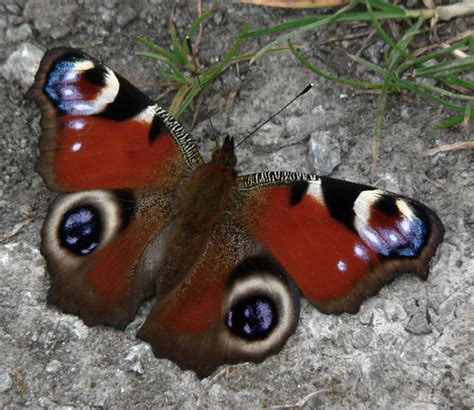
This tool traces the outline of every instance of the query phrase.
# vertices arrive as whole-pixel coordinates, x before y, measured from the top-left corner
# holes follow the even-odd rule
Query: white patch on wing
[[[78,131],[84,128],[85,124],[86,124],[86,120],[82,119],[72,119],[67,121],[66,126],[67,127]]]
[[[156,114],[156,112],[154,108],[155,107],[151,105],[146,108],[141,112],[134,117],[134,120],[145,123],[146,124],[151,124],[153,120],[153,118]]]
[[[113,71],[106,67],[104,67],[106,72],[105,77],[105,84],[101,92],[97,96],[95,100],[96,108],[96,113],[99,113],[105,109],[108,104],[113,102],[118,94],[120,86],[119,82]]]
[[[357,232],[363,241],[369,248],[378,253],[386,255],[390,250],[390,245],[387,241],[391,232],[384,230],[380,230],[370,225],[369,221],[371,217],[371,212],[374,205],[381,197],[385,192],[381,190],[375,189],[361,192],[354,203],[353,209],[355,214],[354,223]],[[360,255],[361,259],[366,259],[361,256]]]
[[[308,181],[309,184],[307,192],[310,195],[320,203],[324,205],[324,200],[322,191],[321,186],[321,181],[319,180],[317,181]]]
[[[347,265],[344,261],[340,260],[337,264],[337,267],[340,271],[345,272],[347,269]]]
[[[367,223],[370,217],[370,212],[373,204],[377,202],[384,193],[384,191],[376,189],[370,190],[362,191],[358,196],[353,206],[353,209],[356,216],[355,221],[356,228],[358,229],[357,224],[358,223],[368,224]]]
[[[412,209],[407,203],[405,200],[399,198],[399,199],[396,200],[396,204],[398,209],[403,216],[404,216],[403,220],[407,219],[411,221],[415,219],[415,215]]]
[[[75,62],[74,63],[74,71],[68,73],[68,75],[75,72],[80,72],[88,70],[94,68],[94,64],[92,61],[88,60],[83,60]]]
[[[369,260],[369,256],[367,250],[364,245],[360,243],[356,243],[354,246],[354,254],[360,259],[367,261]]]

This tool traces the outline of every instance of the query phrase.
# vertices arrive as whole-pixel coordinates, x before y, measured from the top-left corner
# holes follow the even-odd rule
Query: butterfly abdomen
[[[167,247],[158,278],[157,288],[158,292],[168,291],[178,285],[191,271],[203,254],[217,220],[222,215],[234,188],[236,179],[233,167],[224,165],[220,159],[222,157],[218,156],[199,168],[184,190],[180,205],[180,216]]]

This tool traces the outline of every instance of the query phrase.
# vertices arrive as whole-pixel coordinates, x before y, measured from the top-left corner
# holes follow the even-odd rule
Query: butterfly
[[[65,47],[52,49],[45,54],[28,95],[37,102],[42,111],[40,149],[37,170],[48,188],[59,193],[51,205],[43,226],[41,251],[46,260],[51,282],[47,300],[67,313],[76,314],[89,326],[103,324],[122,329],[130,323],[145,300],[153,298],[152,308],[137,335],[150,344],[156,357],[170,359],[184,369],[191,369],[201,378],[209,376],[218,366],[246,361],[258,362],[280,351],[297,326],[301,294],[320,311],[328,314],[357,313],[362,302],[400,274],[409,271],[426,280],[429,263],[443,237],[444,231],[441,221],[433,211],[415,200],[369,186],[296,172],[266,172],[237,176],[234,138],[227,135],[206,164],[185,129],[168,113],[121,76],[80,50]]]

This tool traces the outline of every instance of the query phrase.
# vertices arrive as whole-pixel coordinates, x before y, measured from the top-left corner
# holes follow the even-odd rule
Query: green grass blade
[[[350,3],[335,13],[327,16],[323,19],[299,28],[295,30],[288,33],[283,34],[279,36],[274,40],[269,43],[256,53],[255,57],[249,62],[252,63],[270,49],[275,47],[279,44],[287,41],[296,36],[305,32],[316,28],[322,26],[326,25],[336,20],[340,15],[345,13],[353,8],[357,5],[357,0],[351,0]]]
[[[247,61],[251,60],[255,55],[255,51],[250,53],[243,54],[233,57],[231,60],[229,64],[232,64],[240,62]],[[277,47],[279,48],[275,48],[268,50],[265,54],[265,55],[278,52],[290,50],[289,49],[288,47]]]
[[[411,68],[420,66],[423,63],[428,61],[437,59],[441,58],[462,47],[469,43],[469,36],[457,42],[452,44],[450,47],[433,52],[426,55],[422,56],[409,60],[397,67],[396,72],[398,73],[402,73]]]
[[[275,34],[280,32],[292,29],[296,29],[326,20],[329,15],[319,15],[293,20],[273,26],[269,28],[261,29],[250,31],[243,35],[244,39],[251,37],[256,37]],[[374,11],[373,14],[377,20],[412,18],[417,18],[423,15],[426,19],[430,17],[425,15],[424,10],[413,10],[399,9],[402,11],[394,12],[380,12]],[[336,16],[332,22],[343,23],[347,23],[363,21],[371,21],[371,15],[367,12],[355,12],[351,13],[347,12]]]
[[[310,16],[312,17],[307,17],[288,21],[274,26],[269,28],[260,29],[248,32],[242,35],[242,38],[245,39],[252,37],[257,37],[265,35],[270,35],[285,31],[292,29],[296,29],[303,26],[314,23],[321,20],[325,18],[325,16]]]
[[[194,34],[201,24],[207,17],[215,11],[213,9],[209,9],[204,12],[196,19],[194,21],[190,27],[186,32],[186,36],[190,37]]]
[[[429,77],[434,78],[454,75],[454,74],[465,71],[474,70],[474,56],[468,56],[470,57],[460,58],[452,61],[436,64],[428,67],[422,68],[416,70],[416,77]]]
[[[176,57],[181,65],[185,66],[187,62],[187,58],[183,51],[178,38],[177,35],[175,26],[172,23],[171,28],[171,35],[173,50]]]
[[[177,74],[171,73],[169,72],[160,68],[158,68],[158,72],[160,76],[167,79],[180,84],[186,84],[186,79],[185,81],[184,77],[176,75]]]
[[[197,81],[196,81],[191,88],[181,103],[176,113],[176,117],[179,117],[187,108],[191,103],[196,96],[201,91],[201,87]]]
[[[474,91],[474,83],[469,81],[467,81],[457,77],[447,77],[440,80],[445,84],[463,88],[470,91]]]
[[[406,11],[404,8],[393,5],[388,3],[389,2],[378,0],[370,0],[370,5],[374,8],[378,9],[384,12],[398,14],[402,15],[406,13]]]
[[[458,124],[463,122],[464,121],[464,117],[463,113],[458,115],[454,116],[444,120],[438,122],[433,125],[432,128],[434,130],[450,127]]]
[[[165,57],[158,54],[146,52],[137,52],[136,55],[152,58],[160,61],[169,66],[175,74],[176,75],[180,77],[184,80],[185,80],[184,76],[181,73],[181,72],[175,64],[170,61]]]
[[[178,90],[171,104],[168,108],[169,113],[176,118],[177,118],[181,115],[184,110],[180,110],[180,108],[183,104],[183,100],[185,99],[189,92],[191,88],[191,84],[186,84],[181,87]]]
[[[290,49],[293,54],[302,64],[315,73],[320,76],[329,80],[337,82],[341,84],[368,89],[382,89],[383,84],[370,83],[362,82],[332,75],[322,70],[318,67],[313,64],[300,52],[292,45],[289,40],[289,45]]]
[[[406,40],[402,43],[403,37],[398,44],[384,31],[378,20],[375,16],[371,6],[369,0],[366,0],[366,6],[371,17],[371,21],[376,30],[380,37],[384,40],[386,44],[390,45],[393,50],[392,51],[388,59],[389,69],[393,69],[397,63],[400,56],[402,55],[406,58],[412,58],[405,50],[408,43]],[[421,24],[419,18],[418,23],[418,28]]]
[[[474,97],[457,93],[451,92],[447,90],[443,89],[427,83],[420,82],[416,82],[416,85],[422,88],[433,92],[443,96],[449,97],[455,99],[465,100],[470,101],[474,100]]]
[[[137,36],[138,41],[139,41],[146,46],[167,58],[169,60],[174,62],[175,64],[179,64],[180,62],[175,55],[171,52],[161,47],[149,40],[141,36]]]
[[[375,174],[377,161],[380,142],[383,130],[384,118],[385,113],[388,99],[388,94],[390,86],[391,85],[389,80],[385,79],[380,97],[378,98],[379,103],[377,111],[375,128],[372,137],[372,174]]]
[[[234,45],[225,55],[220,63],[216,64],[213,68],[203,75],[203,85],[211,81],[219,75],[230,63],[232,59],[240,48],[244,39],[240,35],[236,41]],[[246,24],[241,32],[246,32],[248,26]]]
[[[352,56],[353,59],[359,63],[364,65],[371,69],[375,72],[382,75],[386,78],[391,79],[394,85],[400,88],[405,88],[413,91],[427,99],[433,102],[438,104],[443,105],[452,109],[459,112],[463,112],[464,108],[462,105],[456,104],[450,101],[443,99],[431,94],[422,89],[420,84],[410,82],[397,77],[397,76],[390,72],[368,61],[356,56]]]

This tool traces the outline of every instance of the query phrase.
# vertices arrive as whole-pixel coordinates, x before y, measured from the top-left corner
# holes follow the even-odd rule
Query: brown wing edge
[[[57,47],[46,52],[42,59],[39,67],[36,73],[34,83],[25,95],[25,98],[35,101],[41,110],[41,120],[40,124],[42,129],[39,146],[41,154],[37,160],[35,166],[36,171],[40,174],[43,179],[45,184],[49,189],[57,191],[64,191],[55,181],[55,177],[52,171],[52,166],[54,155],[54,151],[56,147],[55,138],[59,131],[61,126],[58,115],[58,110],[45,94],[43,88],[46,81],[46,77],[53,64],[64,55],[72,53],[81,53],[81,51],[73,48],[65,47]]]

